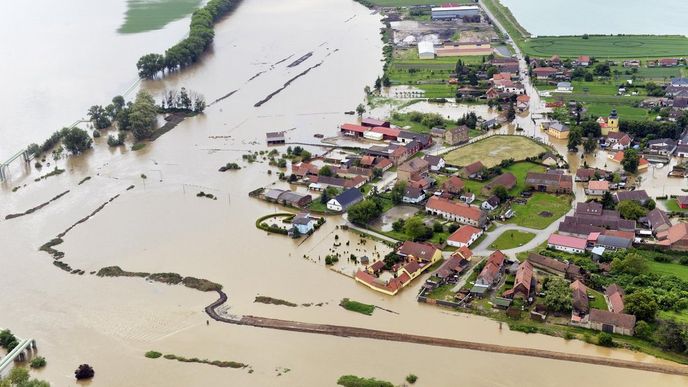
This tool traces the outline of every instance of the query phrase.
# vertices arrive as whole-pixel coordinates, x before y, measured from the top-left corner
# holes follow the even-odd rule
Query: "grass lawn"
[[[529,199],[526,205],[512,205],[515,215],[509,222],[522,226],[537,229],[544,229],[556,220],[568,212],[571,208],[571,197],[566,195],[554,195],[546,193],[537,192]],[[550,212],[551,216],[546,217],[539,215],[543,212]]]
[[[376,307],[373,305],[361,303],[347,298],[343,298],[340,303],[340,306],[347,310],[367,315],[372,315]]]
[[[535,156],[548,150],[545,147],[528,138],[521,136],[507,136],[497,135],[488,138],[460,148],[448,153],[444,156],[447,164],[459,166],[464,166],[479,160],[487,167],[495,166],[505,159],[523,160],[527,157]]]
[[[658,202],[662,203],[665,206],[668,211],[675,212],[683,212],[688,211],[688,209],[684,209],[680,208],[676,200],[677,199],[670,199],[666,200],[662,200]]]
[[[688,281],[688,266],[675,263],[662,263],[649,259],[647,261],[650,268],[650,272],[662,275],[673,275],[685,281]]]
[[[536,235],[532,233],[514,230],[510,230],[503,233],[490,245],[490,248],[501,250],[506,250],[521,246],[533,239]]]
[[[447,284],[436,288],[426,295],[430,298],[438,300],[452,301],[455,293],[451,291],[455,285],[450,284]]]
[[[588,295],[591,296],[595,296],[594,300],[590,300],[589,307],[592,308],[604,310],[607,310],[607,305],[604,299],[604,298],[603,294],[599,292],[592,289],[588,288]]]

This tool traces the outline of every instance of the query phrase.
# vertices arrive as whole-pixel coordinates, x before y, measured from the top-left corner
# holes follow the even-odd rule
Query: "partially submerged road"
[[[647,363],[624,360],[535,349],[473,342],[443,338],[416,335],[346,326],[310,323],[251,316],[226,317],[217,313],[215,309],[227,301],[227,296],[223,291],[218,291],[220,298],[205,309],[207,314],[216,321],[233,324],[297,332],[345,337],[363,338],[437,346],[513,355],[534,357],[554,360],[567,361],[590,364],[684,376],[688,376],[688,367],[680,365]]]

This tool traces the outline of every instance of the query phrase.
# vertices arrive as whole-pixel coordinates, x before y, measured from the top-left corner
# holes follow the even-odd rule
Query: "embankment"
[[[688,367],[679,365],[647,363],[617,359],[583,355],[544,350],[465,341],[384,331],[355,327],[324,324],[317,324],[252,316],[225,317],[218,314],[215,309],[227,302],[228,297],[224,292],[218,291],[219,299],[205,308],[206,313],[212,318],[217,321],[233,324],[306,333],[329,335],[334,336],[363,338],[464,349],[470,350],[540,358],[630,369],[675,375],[688,376]]]

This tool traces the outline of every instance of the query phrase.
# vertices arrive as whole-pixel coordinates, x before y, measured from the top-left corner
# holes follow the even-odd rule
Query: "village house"
[[[641,64],[640,60],[636,59],[632,59],[630,60],[624,60],[623,63],[623,67],[628,68],[640,68]]]
[[[516,101],[516,107],[519,112],[523,112],[529,109],[530,98],[528,95],[522,94],[523,95],[518,95]]]
[[[541,122],[541,128],[546,131],[548,135],[558,139],[568,139],[570,131],[567,126],[557,121],[550,122]]]
[[[588,56],[579,56],[574,62],[576,66],[586,67],[590,65],[590,57]]]
[[[333,187],[341,189],[358,188],[362,187],[367,182],[368,178],[358,175],[357,175],[350,179],[341,177],[325,176],[319,175],[321,176],[308,176],[309,189],[319,191],[325,190],[329,187]]]
[[[590,233],[588,239],[588,245],[595,247],[602,247],[608,251],[624,250],[632,247],[633,237],[626,237],[613,235],[609,235],[605,233],[596,233]]]
[[[433,127],[430,132],[432,138],[433,137],[444,138],[446,131],[446,129],[439,127]]]
[[[467,178],[471,178],[474,179],[478,177],[479,175],[485,168],[481,161],[477,161],[473,163],[466,166],[462,169],[462,175]]]
[[[548,238],[547,247],[557,250],[575,254],[581,254],[585,253],[587,246],[587,240],[585,239],[569,236],[557,234],[553,234]]]
[[[425,199],[425,194],[423,190],[409,185],[406,189],[402,198],[402,202],[407,203],[413,204],[417,204],[421,202]]]
[[[346,136],[359,137],[363,137],[364,133],[366,133],[370,128],[364,126],[346,123],[340,126],[340,131]]]
[[[647,221],[654,235],[664,232],[668,231],[672,224],[669,218],[665,212],[658,208],[655,208],[646,214]]]
[[[382,140],[397,141],[401,130],[397,128],[393,128],[381,126],[371,128],[370,132],[375,133],[382,135]]]
[[[589,312],[589,301],[587,292],[587,288],[580,280],[576,280],[570,284],[570,288],[572,292],[572,312],[571,321],[575,323],[579,323]]]
[[[527,260],[536,268],[545,272],[559,276],[563,278],[565,277],[567,268],[567,263],[548,257],[535,253],[529,253]]]
[[[593,180],[588,183],[588,186],[585,191],[588,196],[602,196],[609,191],[609,182],[605,180]]]
[[[516,186],[517,180],[515,176],[511,172],[506,172],[492,179],[489,183],[485,185],[484,189],[489,192],[494,190],[496,187],[501,186],[509,190],[510,190]]]
[[[308,194],[303,194],[288,190],[276,189],[268,189],[263,195],[264,199],[268,201],[273,202],[287,206],[299,208],[303,208],[309,205],[312,201],[312,196]]]
[[[573,92],[574,88],[571,83],[572,82],[558,82],[557,85],[556,92],[561,93],[569,93]]]
[[[568,194],[572,192],[573,186],[572,176],[558,173],[552,171],[545,173],[528,172],[526,179],[526,188],[530,188],[538,191],[552,193],[564,193]]]
[[[613,333],[631,336],[634,334],[634,329],[636,321],[636,317],[632,315],[621,313],[614,313],[609,311],[596,309],[591,309],[589,317],[589,328],[592,329],[609,333]]]
[[[632,191],[618,191],[614,196],[614,200],[616,204],[622,201],[629,200],[634,201],[644,206],[649,202],[650,198],[645,190],[636,190]]]
[[[533,274],[533,266],[528,261],[524,261],[519,266],[516,273],[513,287],[503,293],[503,297],[505,297],[513,299],[520,298],[527,301],[530,301],[531,290],[535,288],[536,284],[536,280]]]
[[[493,287],[500,281],[504,271],[504,264],[506,260],[506,256],[501,251],[497,250],[490,255],[487,260],[485,265],[476,279],[474,288],[477,287],[481,287],[483,292],[488,289]],[[471,293],[474,292],[472,288]]]
[[[667,138],[657,139],[651,140],[647,142],[647,152],[650,154],[654,154],[668,156],[672,155],[676,149],[677,145],[677,141]]]
[[[348,208],[364,199],[363,195],[358,188],[351,188],[346,190],[340,194],[336,197],[331,199],[327,202],[327,208],[332,211],[341,212],[348,210]]]
[[[492,211],[496,209],[499,205],[500,203],[500,199],[495,195],[493,195],[486,200],[481,204],[481,208],[484,210],[488,211]]]
[[[673,251],[688,252],[688,223],[678,223],[670,227],[666,232],[658,234],[657,237],[660,241],[658,244]]]
[[[462,192],[464,187],[464,183],[462,179],[456,176],[452,176],[444,182],[442,186],[442,190],[449,193],[453,195],[457,195]]]
[[[313,231],[317,222],[314,218],[313,218],[307,213],[298,213],[292,220],[292,224],[293,228],[289,231],[291,235],[305,235]]]
[[[566,216],[562,222],[561,221],[558,227],[559,234],[580,237],[588,237],[590,233],[595,232],[603,233],[606,230],[615,230],[631,232],[635,232],[636,222],[632,220],[622,219],[618,211],[612,210],[604,210],[601,203],[594,202],[588,203],[578,203],[573,216]]]
[[[605,290],[604,294],[605,300],[608,306],[609,311],[613,313],[623,313],[624,309],[624,293],[623,289],[616,284],[610,284]]]
[[[429,165],[428,161],[419,158],[415,158],[408,161],[402,164],[397,168],[397,172],[398,180],[406,182],[419,180],[427,176],[429,169]]]
[[[532,70],[533,75],[539,80],[546,80],[554,77],[554,76],[560,71],[552,67],[537,67]]]
[[[611,175],[611,172],[604,170],[600,169],[586,168],[579,168],[576,173],[574,180],[577,182],[587,182],[593,179],[607,179],[607,177]]]
[[[442,170],[445,166],[445,161],[442,157],[438,156],[430,155],[426,155],[422,158],[429,163],[430,170],[436,172]]]
[[[606,140],[606,144],[613,150],[624,150],[629,148],[632,142],[631,138],[628,134],[618,131],[620,132],[612,132],[608,133]]]
[[[295,165],[292,163],[292,173],[298,177],[302,178],[309,175],[318,175],[319,171],[318,167],[310,163],[304,162]]]
[[[467,225],[463,225],[457,229],[454,233],[447,237],[447,245],[460,248],[463,247],[469,247],[478,239],[483,235],[483,230],[472,226]]]
[[[450,255],[450,258],[446,260],[434,274],[436,276],[440,279],[442,283],[454,283],[458,280],[458,276],[468,267],[472,254],[471,250],[466,247],[462,247]]]
[[[406,260],[393,271],[395,276],[387,281],[384,281],[377,276],[384,270],[385,265],[383,261],[377,261],[363,270],[358,270],[354,276],[356,281],[365,285],[374,290],[390,295],[396,295],[402,288],[406,286],[430,267],[436,262],[442,258],[442,251],[428,244],[407,241],[395,252]]]
[[[449,145],[456,145],[468,142],[469,140],[469,128],[465,125],[463,125],[458,127],[446,130],[444,138],[445,142]]]
[[[683,158],[684,158],[688,157],[688,145],[678,145],[676,149],[675,155],[678,157]]]
[[[402,130],[399,134],[398,141],[403,144],[408,144],[414,141],[418,143],[421,149],[427,148],[432,145],[432,137],[428,134],[424,134],[411,132]]]
[[[484,227],[487,221],[487,217],[486,213],[477,207],[475,207],[465,204],[453,202],[450,200],[434,196],[427,201],[425,209],[428,214],[441,217],[448,220],[481,228]]]

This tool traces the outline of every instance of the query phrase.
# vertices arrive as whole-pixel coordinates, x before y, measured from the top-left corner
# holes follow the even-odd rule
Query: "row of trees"
[[[41,145],[33,143],[28,146],[27,151],[35,157],[37,157],[42,154],[48,152],[61,142],[62,142],[66,149],[73,154],[79,154],[91,148],[93,141],[87,132],[77,127],[69,128],[65,127],[60,130],[55,132]]]
[[[188,112],[201,113],[206,109],[206,104],[204,96],[192,90],[187,90],[184,86],[180,90],[172,89],[164,92],[161,98],[161,111],[166,112]]]
[[[165,51],[164,55],[153,53],[142,56],[137,63],[138,72],[140,77],[150,79],[165,71],[175,71],[196,62],[205,51],[209,48],[213,41],[214,37],[214,25],[217,21],[231,10],[233,6],[233,0],[210,0],[204,7],[196,11],[192,14],[189,33],[188,37],[178,43]]]

